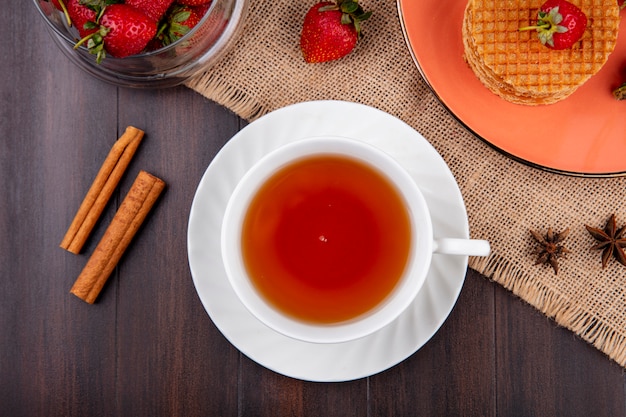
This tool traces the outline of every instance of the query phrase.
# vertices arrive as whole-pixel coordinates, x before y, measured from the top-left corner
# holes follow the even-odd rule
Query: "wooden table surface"
[[[422,348],[400,364],[371,377],[343,383],[307,383],[271,372],[243,355],[223,337],[204,310],[193,285],[187,260],[186,231],[191,203],[200,178],[219,149],[245,124],[236,115],[184,87],[152,91],[116,88],[83,74],[54,46],[30,1],[6,3],[0,13],[1,54],[0,161],[1,191],[0,218],[0,415],[9,417],[58,416],[526,416],[626,416],[625,379],[623,369],[595,349],[486,278],[469,270],[459,299],[451,315],[434,337]],[[140,168],[165,179],[168,187],[134,240],[94,306],[86,304],[68,292]],[[146,130],[146,137],[82,254],[72,255],[58,246],[78,206],[113,142],[129,124]]]

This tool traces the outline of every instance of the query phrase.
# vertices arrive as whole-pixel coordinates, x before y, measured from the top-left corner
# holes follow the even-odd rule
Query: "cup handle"
[[[487,256],[490,252],[490,246],[489,242],[485,240],[454,238],[442,238],[438,239],[434,239],[433,248],[433,253],[452,255],[479,256]]]

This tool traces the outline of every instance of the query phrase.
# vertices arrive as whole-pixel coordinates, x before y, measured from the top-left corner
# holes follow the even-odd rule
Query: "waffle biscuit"
[[[563,50],[553,50],[541,44],[535,30],[519,32],[519,28],[536,24],[538,10],[544,0],[469,0],[465,10],[462,32],[466,61],[483,84],[494,93],[511,102],[529,105],[550,104],[566,98],[602,68],[616,45],[619,28],[619,8],[616,0],[570,0],[588,16],[587,28],[582,38],[571,48]]]

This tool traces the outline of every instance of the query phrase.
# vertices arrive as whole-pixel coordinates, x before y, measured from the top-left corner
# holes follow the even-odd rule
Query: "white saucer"
[[[251,123],[234,136],[213,159],[200,182],[191,208],[188,229],[188,256],[194,284],[205,309],[217,327],[230,342],[252,360],[280,374],[304,380],[324,382],[348,381],[372,375],[394,366],[416,352],[434,335],[453,309],[464,282],[468,260],[467,256],[434,255],[430,272],[422,289],[413,303],[398,319],[376,333],[358,340],[335,344],[316,344],[295,340],[273,331],[253,317],[238,299],[229,284],[221,259],[220,239],[221,223],[228,200],[239,179],[262,156],[285,143],[311,136],[336,135],[359,139],[379,147],[398,160],[410,173],[421,188],[432,214],[435,237],[470,237],[467,216],[461,193],[451,172],[436,150],[417,132],[402,121],[384,112],[364,105],[338,101],[317,101],[300,103],[277,110]]]

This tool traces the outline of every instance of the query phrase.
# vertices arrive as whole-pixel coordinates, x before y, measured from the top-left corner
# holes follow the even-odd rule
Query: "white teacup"
[[[386,326],[400,315],[413,301],[423,285],[429,269],[433,252],[457,255],[484,256],[489,254],[490,249],[488,241],[454,238],[434,239],[430,214],[423,195],[410,175],[396,160],[377,148],[358,140],[336,137],[316,137],[301,140],[282,146],[262,158],[245,174],[236,187],[228,203],[222,225],[221,241],[223,261],[230,284],[245,307],[259,320],[279,333],[303,341],[318,343],[341,343],[366,336]],[[262,295],[250,276],[242,250],[243,225],[250,205],[259,190],[275,173],[297,161],[316,156],[328,155],[357,160],[375,170],[391,183],[403,201],[409,218],[410,242],[406,264],[394,287],[384,299],[369,310],[354,317],[336,322],[319,322],[301,319],[285,312]]]

